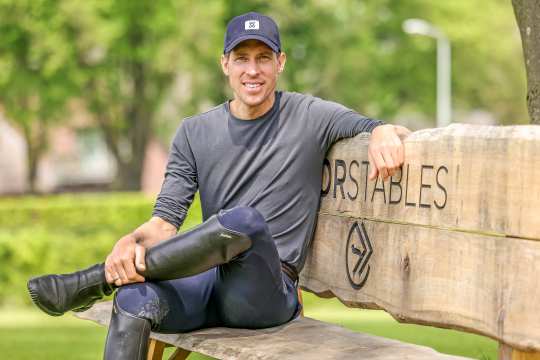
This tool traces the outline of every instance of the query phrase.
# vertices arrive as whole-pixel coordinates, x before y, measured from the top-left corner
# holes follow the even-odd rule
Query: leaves
[[[435,120],[435,40],[425,37],[411,36],[402,32],[402,22],[409,17],[424,18],[442,29],[452,41],[452,66],[453,104],[456,114],[480,108],[493,112],[502,123],[526,122],[525,79],[518,33],[510,3],[500,0],[436,2],[425,0],[396,1],[390,0],[368,1],[342,0],[338,4],[332,1],[278,0],[271,2],[257,0],[196,2],[185,0],[134,1],[130,0],[0,0],[0,101],[11,119],[27,129],[45,129],[59,119],[70,119],[65,106],[73,99],[79,99],[93,115],[119,165],[119,176],[138,182],[143,153],[149,137],[157,133],[164,142],[168,142],[182,118],[206,110],[232,96],[219,66],[226,23],[234,16],[247,11],[259,11],[274,17],[280,26],[283,46],[289,61],[279,83],[282,89],[307,93],[340,102],[369,116],[392,121],[408,114]],[[37,122],[45,126],[33,126]]]

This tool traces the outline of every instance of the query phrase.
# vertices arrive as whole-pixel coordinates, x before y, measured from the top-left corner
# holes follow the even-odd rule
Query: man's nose
[[[259,67],[257,63],[257,61],[250,61],[246,70],[246,73],[251,76],[254,76],[258,74],[259,72]]]

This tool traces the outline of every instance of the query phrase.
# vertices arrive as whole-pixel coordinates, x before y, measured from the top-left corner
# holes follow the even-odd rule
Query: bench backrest
[[[517,349],[540,351],[540,126],[516,126],[508,127],[455,124],[445,128],[422,130],[414,133],[405,140],[406,162],[401,171],[386,182],[366,180],[369,169],[367,154],[368,138],[365,134],[339,142],[330,151],[325,162],[321,204],[315,236],[300,282],[303,288],[324,297],[337,297],[348,306],[386,310],[399,321],[459,329],[488,336]]]

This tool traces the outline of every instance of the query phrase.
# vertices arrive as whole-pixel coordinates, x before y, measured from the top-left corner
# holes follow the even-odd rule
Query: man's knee
[[[154,288],[151,283],[134,283],[119,288],[115,295],[116,297],[117,305],[126,312],[139,317],[144,318],[150,321],[154,330],[158,328],[162,321],[169,311],[169,305],[164,297],[160,297]]]
[[[260,212],[253,207],[243,206],[239,206],[231,209],[220,212],[218,218],[221,224],[228,229],[245,234],[252,238],[257,235],[268,231],[266,222]]]

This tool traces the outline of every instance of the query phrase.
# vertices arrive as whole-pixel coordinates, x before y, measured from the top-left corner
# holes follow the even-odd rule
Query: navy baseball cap
[[[235,17],[228,23],[224,41],[224,54],[228,53],[236,46],[243,41],[251,39],[255,39],[261,41],[270,47],[274,52],[279,53],[281,49],[281,45],[278,27],[274,20],[267,16],[254,12],[250,12]]]

